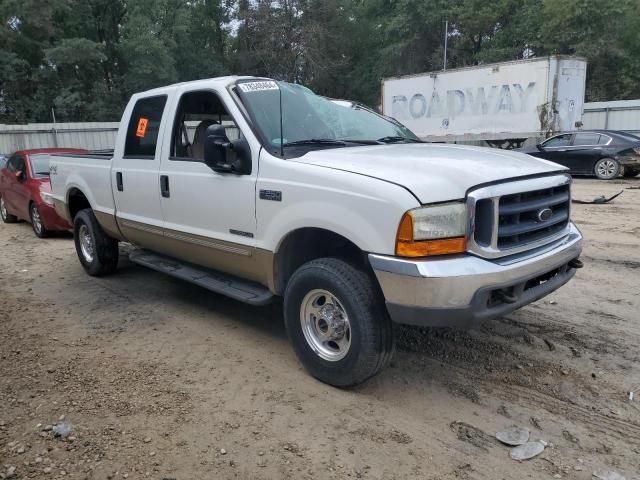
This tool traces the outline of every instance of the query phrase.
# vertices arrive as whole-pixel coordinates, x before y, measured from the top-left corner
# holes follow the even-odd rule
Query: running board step
[[[130,253],[129,258],[132,262],[195,284],[209,290],[252,305],[264,305],[270,302],[274,296],[267,288],[257,283],[245,280],[213,270],[177,260],[173,258],[141,249],[137,249]]]

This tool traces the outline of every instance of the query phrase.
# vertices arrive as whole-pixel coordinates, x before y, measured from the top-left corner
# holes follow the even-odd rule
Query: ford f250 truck
[[[570,177],[563,166],[518,153],[465,146],[421,143],[404,125],[355,103],[324,98],[301,86],[255,77],[226,77],[178,84],[133,95],[124,113],[113,152],[52,156],[50,167],[53,201],[58,212],[72,224],[79,261],[89,275],[106,275],[116,271],[120,242],[132,243],[131,261],[253,305],[262,305],[283,296],[286,331],[298,357],[312,375],[333,386],[349,386],[366,380],[387,365],[394,351],[394,324],[467,327],[481,320],[504,315],[552,292],[571,279],[580,265],[582,237],[570,219]]]

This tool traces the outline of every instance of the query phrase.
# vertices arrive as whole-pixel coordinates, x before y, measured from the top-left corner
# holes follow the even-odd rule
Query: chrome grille
[[[569,185],[562,185],[557,187],[509,195],[501,197],[499,201],[497,245],[499,249],[510,248],[554,235],[567,227],[569,221],[570,203],[570,196]],[[542,220],[539,217],[540,212],[544,212],[548,209],[552,211],[548,219]]]
[[[486,258],[496,258],[532,249],[554,241],[568,234],[570,219],[570,177],[563,174],[526,180],[521,180],[484,187],[470,192],[467,200],[470,216],[468,250]]]

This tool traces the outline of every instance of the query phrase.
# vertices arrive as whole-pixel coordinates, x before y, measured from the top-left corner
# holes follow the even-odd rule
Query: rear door
[[[602,147],[599,143],[601,135],[595,132],[580,132],[574,134],[571,147],[567,150],[566,155],[567,161],[566,165],[570,168],[572,173],[584,174],[593,172],[593,167],[595,163],[602,155]]]
[[[162,130],[166,120],[163,115],[167,106],[168,98],[167,94],[143,97],[134,97],[128,106],[123,118],[129,120],[125,131],[120,133],[111,167],[111,183],[116,209],[116,217],[123,235],[132,243],[152,249],[162,236],[162,227],[163,221],[160,201],[159,174],[161,151],[161,144],[158,133]]]

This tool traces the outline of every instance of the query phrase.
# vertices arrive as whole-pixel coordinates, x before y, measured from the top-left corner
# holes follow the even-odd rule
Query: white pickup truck
[[[321,381],[337,386],[350,386],[373,376],[388,363],[394,350],[394,323],[430,326],[469,326],[481,320],[504,315],[552,292],[571,279],[580,263],[582,236],[570,220],[570,177],[562,166],[518,153],[465,146],[421,143],[405,126],[355,103],[324,98],[299,85],[252,77],[226,77],[178,84],[134,95],[124,113],[113,154],[53,155],[50,166],[53,201],[57,212],[73,224],[76,249],[81,263],[89,275],[112,274],[117,268],[120,241],[135,245],[130,261],[184,279],[205,288],[257,306],[284,296],[285,326],[294,349],[307,370]]]

